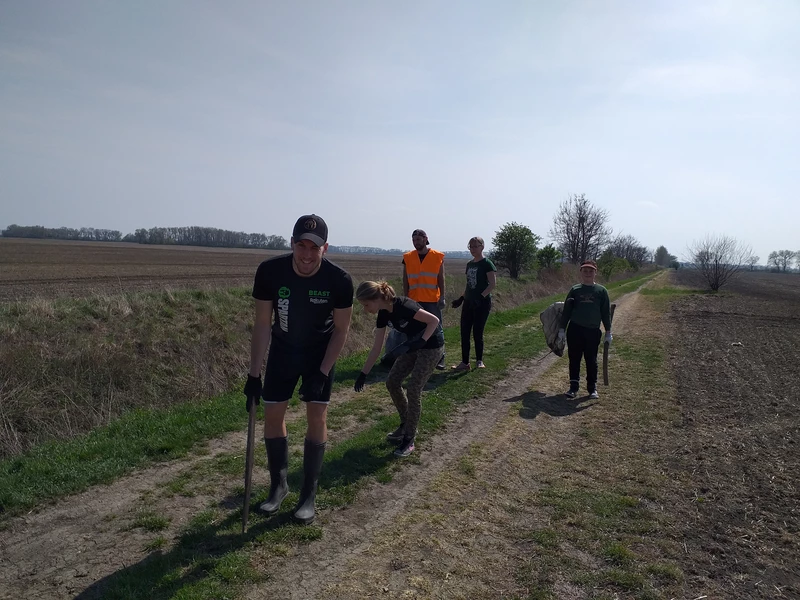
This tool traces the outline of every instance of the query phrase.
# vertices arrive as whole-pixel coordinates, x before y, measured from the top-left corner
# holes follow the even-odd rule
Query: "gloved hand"
[[[262,392],[262,383],[260,375],[256,377],[248,374],[248,378],[243,391],[246,396],[246,409],[249,414],[251,404],[259,405]]]
[[[300,390],[300,395],[303,400],[307,402],[314,402],[319,400],[323,392],[325,386],[328,380],[328,376],[324,374],[320,371],[316,371],[309,379],[310,380],[304,382]]]
[[[613,338],[612,332],[610,331],[606,331],[605,338],[605,342],[610,344],[612,342]]]
[[[421,337],[415,339],[409,340],[405,343],[408,348],[408,352],[413,352],[422,348],[427,344],[428,340],[426,340]]]
[[[452,301],[451,306],[453,308],[457,308],[461,306],[461,305],[464,301],[464,297],[463,295],[458,298]]]
[[[362,371],[357,378],[355,382],[354,389],[357,392],[361,392],[364,388],[367,375]]]
[[[564,341],[566,336],[566,333],[564,328],[560,328],[558,331],[557,338],[560,341]]]
[[[440,309],[443,308],[445,308],[446,304],[446,302],[444,296],[442,295],[439,300],[438,299],[437,305]]]

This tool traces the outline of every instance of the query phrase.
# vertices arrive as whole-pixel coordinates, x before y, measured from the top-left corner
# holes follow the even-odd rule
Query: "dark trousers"
[[[600,328],[587,328],[570,322],[566,334],[568,349],[569,365],[570,387],[575,390],[579,389],[581,360],[585,358],[587,374],[587,389],[591,392],[596,389],[598,374],[598,367],[597,356],[602,334]]]
[[[418,302],[423,309],[430,313],[434,315],[439,319],[439,323],[436,332],[437,334],[441,334],[443,337],[443,320],[441,308],[438,306],[438,302]],[[445,352],[444,346],[442,346],[441,359],[444,360]]]
[[[485,298],[477,308],[469,301],[465,301],[462,307],[460,323],[462,358],[462,363],[469,364],[470,346],[470,335],[472,334],[475,344],[476,361],[483,361],[484,341],[483,335],[485,327],[491,308],[491,298]]]

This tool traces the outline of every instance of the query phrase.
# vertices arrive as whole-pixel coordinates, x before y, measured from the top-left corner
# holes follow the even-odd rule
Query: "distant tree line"
[[[243,248],[274,249],[289,249],[288,241],[283,236],[238,232],[208,227],[188,226],[190,227],[155,227],[148,229],[137,229],[135,233],[126,235],[122,241],[144,244],[201,246],[210,247]]]
[[[58,228],[47,228],[40,226],[21,226],[13,224],[4,229],[0,234],[4,237],[48,239],[120,242],[123,238],[121,232],[116,230],[89,228],[84,227],[79,229],[62,227]]]
[[[375,247],[354,246],[336,245],[329,245],[328,251],[332,253],[342,253],[365,254],[402,255],[404,251],[400,249],[386,249]]]
[[[114,230],[90,228],[47,228],[40,226],[21,226],[13,224],[9,226],[0,233],[4,237],[114,242],[128,242],[144,244],[185,245],[198,246],[272,249],[289,249],[288,241],[282,236],[237,232],[215,228],[194,226],[184,227],[156,227],[148,229],[137,229],[134,233],[123,236],[119,231]]]
[[[405,250],[394,248],[386,249],[378,247],[351,246],[347,245],[329,245],[328,252],[333,253],[362,254],[387,255],[395,255],[400,256],[404,254]],[[471,258],[471,254],[467,251],[443,251],[446,257],[451,258]]]

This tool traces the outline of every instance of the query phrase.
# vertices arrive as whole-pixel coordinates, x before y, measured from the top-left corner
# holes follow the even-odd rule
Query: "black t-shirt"
[[[389,322],[396,330],[401,332],[410,338],[412,338],[423,332],[427,326],[424,322],[414,319],[415,314],[422,308],[417,302],[404,296],[398,296],[393,301],[393,309],[391,312],[384,309],[379,310],[376,322],[376,328],[380,329],[386,327]],[[427,342],[423,349],[433,349],[443,347],[443,341],[440,334],[434,333]]]
[[[351,276],[342,268],[324,258],[318,272],[310,277],[302,277],[295,273],[292,264],[292,255],[288,254],[266,260],[259,265],[255,278],[252,295],[255,299],[273,302],[274,318],[272,333],[274,338],[294,348],[303,349],[316,345],[326,345],[333,331],[333,308],[344,309],[352,307],[354,290]]]

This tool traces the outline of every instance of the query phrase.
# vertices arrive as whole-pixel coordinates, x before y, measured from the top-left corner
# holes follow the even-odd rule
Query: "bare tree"
[[[753,271],[756,264],[757,264],[760,259],[760,257],[755,255],[752,255],[747,258],[746,262],[749,266],[750,267],[749,271]]]
[[[635,269],[649,261],[652,255],[649,249],[643,245],[632,235],[626,235],[618,234],[608,245],[607,250],[610,250],[614,257],[624,259]]]
[[[723,235],[709,235],[702,240],[693,242],[688,248],[689,261],[712,291],[717,291],[733,279],[743,268],[752,253],[750,247],[729,236]]]
[[[771,266],[784,272],[789,268],[796,255],[795,251],[787,250],[782,250],[780,251],[774,251],[769,254],[768,261],[768,266]]]
[[[582,194],[570,196],[566,201],[562,202],[554,218],[550,236],[556,243],[567,259],[573,263],[579,263],[589,259],[596,259],[607,244],[612,232],[611,228],[607,224],[609,216],[605,210],[596,207]]]

